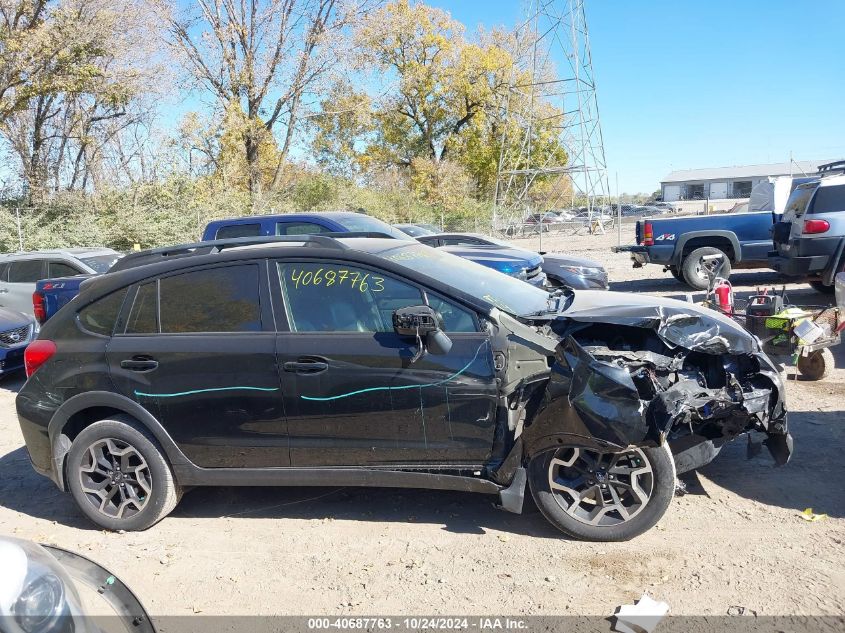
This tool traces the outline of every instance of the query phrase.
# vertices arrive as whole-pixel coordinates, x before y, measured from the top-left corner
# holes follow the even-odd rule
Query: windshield
[[[434,234],[434,232],[419,226],[413,225],[401,225],[396,227],[397,228],[408,235],[415,237],[430,235]]]
[[[376,254],[380,257],[408,269],[438,280],[449,280],[449,284],[456,289],[513,315],[527,315],[547,312],[554,303],[550,301],[549,293],[517,279],[438,249],[419,244],[407,244]]]
[[[378,219],[373,217],[361,214],[362,215],[346,216],[339,218],[333,218],[346,229],[351,232],[376,232],[385,234],[397,239],[408,240],[413,239],[401,231]]]
[[[119,260],[123,256],[119,253],[113,253],[111,254],[87,257],[80,257],[79,260],[97,273],[106,273],[112,265]]]

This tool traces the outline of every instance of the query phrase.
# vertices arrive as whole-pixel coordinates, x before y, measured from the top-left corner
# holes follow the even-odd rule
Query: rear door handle
[[[8,289],[2,288],[4,289],[0,289],[0,294],[3,294],[8,293]]]
[[[284,362],[283,367],[284,371],[305,374],[315,374],[328,370],[328,363],[321,360],[300,359],[298,362]]]
[[[138,372],[145,372],[153,370],[158,367],[158,363],[155,359],[140,357],[135,357],[135,358],[123,360],[120,363],[121,368]]]

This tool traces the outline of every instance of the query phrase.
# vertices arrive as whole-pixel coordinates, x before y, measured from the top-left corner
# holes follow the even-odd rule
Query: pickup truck
[[[41,280],[36,282],[36,288],[32,295],[33,313],[39,324],[43,324],[62,307],[79,294],[82,282],[94,276],[93,274]]]
[[[710,255],[725,254],[730,261],[723,270],[723,276],[728,277],[732,266],[736,268],[768,267],[768,253],[771,248],[773,219],[771,211],[667,218],[646,218],[636,223],[636,246],[625,246],[615,249],[622,252],[630,252],[634,267],[640,267],[646,264],[660,264],[676,278],[697,290],[707,289],[708,278],[702,267],[702,259]]]
[[[798,177],[785,176],[770,179],[754,190],[744,211],[709,215],[645,218],[636,223],[636,245],[617,247],[616,252],[630,252],[634,267],[641,267],[646,264],[660,264],[678,280],[697,290],[705,290],[709,281],[702,267],[703,258],[712,255],[725,254],[728,261],[722,271],[726,279],[732,268],[766,268],[770,267],[768,254],[772,247],[772,231],[775,222],[779,220],[790,194],[799,184],[812,180],[812,177]]]

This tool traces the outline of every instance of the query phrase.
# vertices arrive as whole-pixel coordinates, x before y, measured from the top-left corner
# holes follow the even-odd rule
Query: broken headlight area
[[[566,395],[565,404],[548,401],[540,417],[555,416],[565,432],[621,447],[658,445],[670,441],[680,470],[695,468],[711,460],[723,443],[747,431],[761,431],[768,435],[767,443],[776,461],[783,464],[788,460],[790,449],[779,374],[765,355],[757,351],[734,353],[722,351],[723,340],[714,349],[704,345],[693,351],[666,341],[658,330],[641,327],[592,323],[568,331],[558,347],[548,392],[551,401]]]

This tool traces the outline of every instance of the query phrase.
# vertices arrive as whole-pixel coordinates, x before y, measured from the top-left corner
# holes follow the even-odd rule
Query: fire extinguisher
[[[720,310],[726,314],[731,315],[733,314],[733,310],[734,302],[732,284],[727,280],[720,278],[716,282],[714,289],[717,304]]]

